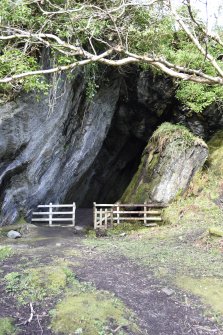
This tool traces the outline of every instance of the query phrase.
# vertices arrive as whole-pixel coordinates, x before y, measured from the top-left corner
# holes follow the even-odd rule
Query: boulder
[[[167,204],[177,196],[184,193],[196,171],[202,167],[208,156],[208,148],[204,141],[190,133],[184,126],[169,124],[171,123],[164,123],[155,131],[143,153],[140,166],[138,170],[124,194],[121,200],[125,203],[130,203],[157,202]]]
[[[19,232],[12,230],[11,230],[7,233],[7,237],[13,239],[21,238],[21,234]]]

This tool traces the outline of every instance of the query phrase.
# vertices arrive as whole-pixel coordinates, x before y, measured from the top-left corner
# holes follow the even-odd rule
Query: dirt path
[[[143,330],[143,334],[154,335],[175,335],[192,334],[196,335],[205,334],[221,334],[216,326],[206,318],[202,317],[202,311],[198,308],[194,308],[186,304],[184,295],[174,287],[175,294],[169,296],[161,290],[165,288],[165,284],[154,278],[152,274],[145,269],[135,264],[124,257],[117,258],[106,255],[98,256],[84,262],[84,266],[76,270],[79,279],[85,281],[89,281],[94,283],[98,289],[103,289],[115,293],[115,295],[123,300],[136,314],[140,322],[140,325]]]
[[[38,228],[35,232],[35,236],[31,239],[25,238],[11,242],[10,245],[17,251],[16,255],[3,261],[1,265],[2,277],[6,274],[12,271],[18,271],[29,266],[29,262],[34,262],[36,266],[41,266],[45,264],[50,264],[58,257],[79,263],[72,268],[78,279],[81,281],[91,282],[99,289],[107,290],[113,293],[125,303],[128,307],[134,311],[138,318],[140,327],[143,335],[209,335],[214,334],[221,335],[223,333],[213,321],[204,317],[201,305],[195,297],[190,296],[185,299],[185,295],[175,287],[169,287],[175,291],[170,297],[161,290],[167,286],[167,283],[157,280],[149,270],[118,254],[110,254],[108,249],[106,253],[95,250],[84,244],[85,237],[80,234],[74,234],[72,229],[50,228]],[[19,335],[35,335],[40,334],[48,335],[53,334],[49,327],[50,318],[48,315],[49,310],[53,308],[56,302],[55,299],[49,299],[40,304],[36,304],[35,309],[41,317],[42,333],[38,325],[37,320],[28,326],[23,327]],[[6,292],[3,284],[1,282],[0,289],[1,300],[0,313],[0,317],[12,316],[15,320],[17,324],[29,316],[29,306],[19,307],[14,299]],[[9,244],[9,239],[4,242]]]

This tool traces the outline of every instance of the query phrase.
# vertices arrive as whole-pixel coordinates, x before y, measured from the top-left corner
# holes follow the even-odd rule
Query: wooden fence
[[[76,205],[75,203],[71,204],[65,204],[61,205],[57,204],[53,205],[51,202],[49,205],[41,205],[37,206],[42,210],[38,212],[33,212],[32,222],[38,223],[42,222],[49,223],[49,226],[65,226],[70,227],[70,226],[74,227],[75,225],[75,221]],[[72,222],[68,226],[67,222]],[[53,224],[57,222],[59,223],[55,224]]]
[[[145,225],[151,222],[158,222],[162,221],[162,209],[166,206],[159,204],[146,203],[142,204],[122,204],[118,203],[114,204],[100,204],[94,203],[93,211],[94,213],[94,229],[106,229],[113,226],[115,224],[120,224],[121,222],[138,221],[142,221]]]

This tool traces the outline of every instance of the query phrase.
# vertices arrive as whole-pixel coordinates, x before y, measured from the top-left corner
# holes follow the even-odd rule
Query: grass
[[[205,142],[192,134],[187,128],[182,125],[174,124],[172,124],[168,122],[163,122],[165,123],[161,124],[151,137],[151,142],[157,142],[159,145],[160,149],[163,149],[166,145],[166,144],[177,140],[185,146],[189,147],[195,144],[199,144],[203,146],[206,146]]]
[[[4,247],[0,247],[0,261],[2,261],[7,258],[13,255],[13,251],[11,247],[5,246]]]
[[[4,278],[5,283],[7,292],[13,294],[17,299],[20,304],[24,304],[30,301],[34,302],[42,300],[49,296],[57,295],[66,287],[70,280],[72,276],[72,272],[65,266],[54,265],[50,266],[45,266],[34,268],[30,268],[22,272],[11,272],[7,274]]]
[[[16,331],[14,325],[13,326],[13,321],[12,319],[7,317],[8,318],[0,318],[0,335],[16,335]]]
[[[223,241],[222,237],[223,225],[223,212],[221,207],[219,207],[219,199],[223,197],[223,131],[219,131],[209,143],[209,148],[210,154],[207,163],[203,170],[198,172],[190,185],[186,194],[177,198],[168,208],[164,210],[164,217],[165,225],[151,229],[134,231],[130,229],[129,234],[124,238],[117,239],[113,235],[105,239],[89,239],[84,243],[97,246],[96,250],[105,252],[107,250],[115,256],[119,255],[123,255],[144,266],[152,270],[155,276],[174,286],[178,285],[181,289],[194,294],[201,298],[206,305],[210,305],[213,311],[223,314],[223,307],[222,303],[223,299]],[[175,126],[164,125],[163,128],[158,129],[154,136],[160,138],[160,145],[165,147],[165,135],[167,140],[171,132],[188,135],[184,128],[178,126],[174,129]],[[194,139],[192,134],[188,136],[188,145]],[[218,237],[212,234],[213,231],[218,233]]]
[[[115,333],[119,335],[128,334],[130,330],[136,334],[140,334],[139,330],[135,323],[135,318],[133,314],[122,302],[109,292],[96,290],[94,287],[89,284],[75,281],[71,290],[67,294],[63,300],[56,305],[55,309],[51,311],[52,319],[52,324],[51,322],[52,329],[55,334],[67,334],[111,335]]]
[[[219,313],[223,316],[223,286],[222,279],[210,277],[203,278],[197,277],[199,278],[185,277],[178,277],[176,281],[177,285],[182,288],[189,292],[191,292],[196,295],[200,297],[204,303],[210,306],[215,313]]]

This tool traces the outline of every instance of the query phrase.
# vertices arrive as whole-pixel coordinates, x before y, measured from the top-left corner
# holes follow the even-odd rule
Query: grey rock
[[[167,287],[163,288],[162,290],[160,290],[168,296],[173,296],[171,295],[175,294],[175,291]]]
[[[108,131],[118,101],[120,84],[118,79],[101,89],[91,103],[84,98],[84,82],[82,76],[77,75],[72,82],[61,81],[61,86],[57,93],[60,97],[55,102],[54,111],[49,111],[48,103],[49,96],[41,99],[39,103],[33,95],[24,95],[15,102],[6,104],[0,108],[0,175],[1,195],[1,224],[6,225],[15,222],[21,214],[29,218],[32,210],[36,208],[39,204],[63,202],[69,188],[77,183],[93,162],[99,151]]]
[[[21,238],[22,236],[19,232],[12,230],[11,230],[7,233],[7,237],[13,239]]]
[[[156,227],[159,225],[155,223],[148,223],[143,225],[146,227]]]
[[[139,169],[123,196],[122,201],[126,203],[143,203],[144,201],[149,202],[157,202],[167,204],[176,197],[176,196],[185,192],[196,171],[203,166],[204,163],[208,156],[208,149],[206,144],[198,138],[194,138],[194,142],[189,145],[186,144],[186,140],[184,137],[171,140],[171,135],[169,135],[169,142],[163,146],[159,143],[153,140],[149,141],[148,145],[144,151]]]
[[[126,235],[126,233],[122,233],[118,236],[123,237],[127,236]]]
[[[85,231],[86,227],[76,225],[74,229],[77,231]]]

